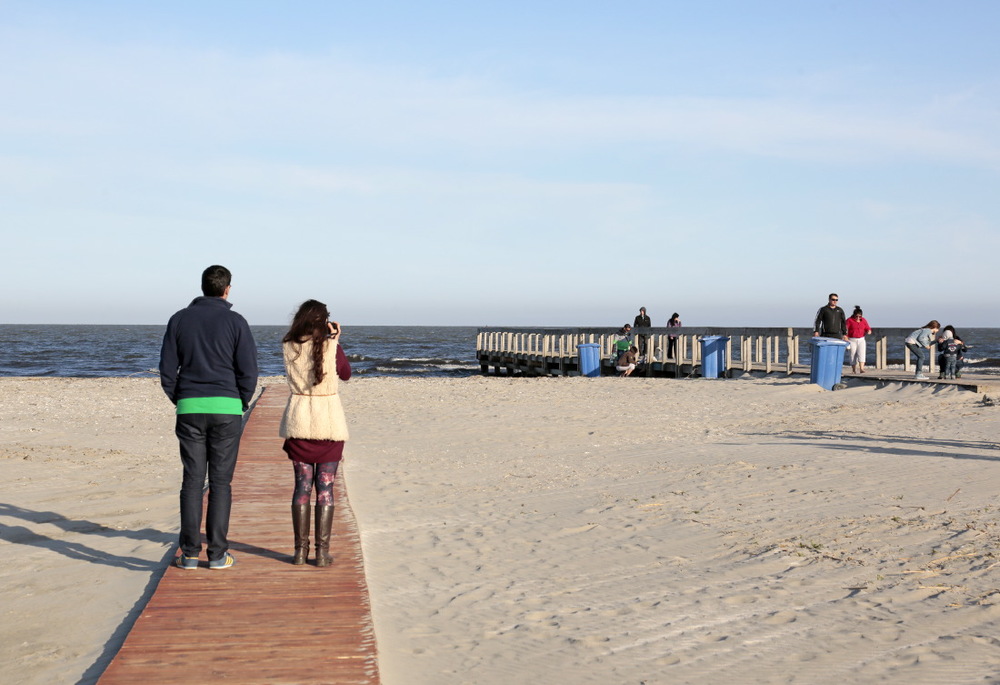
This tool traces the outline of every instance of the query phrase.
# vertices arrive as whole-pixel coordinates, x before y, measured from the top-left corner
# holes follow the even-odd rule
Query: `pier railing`
[[[809,341],[813,336],[812,329],[783,327],[759,328],[694,327],[632,329],[631,339],[640,351],[646,375],[692,375],[701,363],[701,339],[706,336],[723,336],[728,338],[725,351],[727,368],[746,371],[783,372],[788,373],[808,371],[801,360],[809,360]],[[480,328],[477,334],[477,358],[484,373],[505,371],[509,374],[522,373],[533,375],[572,375],[578,372],[579,344],[595,344],[599,346],[602,366],[610,366],[614,357],[618,328]],[[901,365],[907,372],[912,368],[909,351],[903,341],[913,329],[881,328],[868,337],[866,366],[882,370],[892,365]],[[933,345],[928,358],[928,371],[935,371],[937,352]]]

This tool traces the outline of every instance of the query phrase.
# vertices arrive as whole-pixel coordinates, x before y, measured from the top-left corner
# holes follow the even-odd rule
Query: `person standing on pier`
[[[942,367],[942,373],[938,378],[952,379],[961,378],[959,363],[963,353],[968,349],[958,337],[951,337],[938,344],[943,362]]]
[[[202,295],[170,318],[162,343],[159,368],[162,389],[176,407],[176,433],[179,443],[183,474],[180,496],[180,553],[173,563],[182,569],[195,570],[199,567],[204,483],[208,476],[208,500],[205,523],[209,569],[229,569],[236,563],[229,551],[228,534],[232,501],[231,481],[235,470],[244,414],[248,409],[257,385],[258,369],[256,345],[247,322],[229,303],[231,272],[223,266],[213,264],[202,273]]]
[[[677,336],[672,335],[668,337],[668,345],[667,358],[672,359],[674,358],[676,347]],[[679,314],[675,312],[665,325],[672,328],[677,327],[682,327],[682,323],[679,317]]]
[[[947,362],[946,355],[946,350],[950,349],[953,342],[957,343],[957,346],[953,348],[956,352],[953,374],[953,378],[961,378],[961,369],[964,364],[964,354],[968,349],[961,337],[952,325],[946,325],[939,331],[937,339],[939,374],[939,379],[945,378]]]
[[[643,357],[646,353],[646,336],[640,330],[651,328],[651,320],[646,311],[646,307],[640,307],[639,313],[634,320],[633,327],[636,331],[636,341],[639,355]]]
[[[830,293],[828,304],[820,308],[817,313],[814,325],[814,337],[834,338],[846,341],[848,340],[845,311],[838,305],[839,297],[836,293]]]

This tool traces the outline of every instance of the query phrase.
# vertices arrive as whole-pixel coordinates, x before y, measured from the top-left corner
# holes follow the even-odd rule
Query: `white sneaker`
[[[917,375],[914,376],[915,380],[929,380],[928,376],[921,374]]]

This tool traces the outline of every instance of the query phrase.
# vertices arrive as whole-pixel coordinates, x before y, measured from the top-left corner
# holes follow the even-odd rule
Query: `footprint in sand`
[[[553,620],[556,618],[551,612],[547,611],[536,611],[528,613],[524,616],[525,620],[530,621],[534,621]]]
[[[554,537],[556,538],[583,533],[592,530],[598,526],[598,524],[586,524],[581,526],[561,529]]]
[[[792,623],[797,620],[797,612],[789,610],[787,611],[779,611],[771,614],[764,618],[763,623],[770,625],[779,625]]]
[[[882,643],[889,643],[898,642],[902,636],[903,632],[899,629],[894,627],[888,627],[883,629],[868,633],[864,635],[877,642]]]

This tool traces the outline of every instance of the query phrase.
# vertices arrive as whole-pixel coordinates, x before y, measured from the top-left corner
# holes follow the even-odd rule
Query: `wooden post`
[[[685,352],[686,346],[685,336],[678,336],[675,342],[674,356],[675,372],[675,378],[681,378],[681,361]]]

